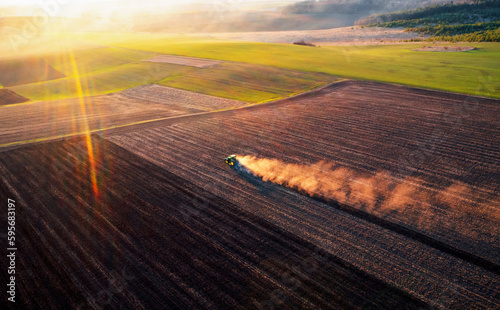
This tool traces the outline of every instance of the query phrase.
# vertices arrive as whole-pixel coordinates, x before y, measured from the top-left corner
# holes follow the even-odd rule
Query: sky
[[[298,1],[296,0],[272,0],[268,1],[262,0],[167,0],[169,1],[161,0],[144,0],[140,2],[153,2],[160,3],[163,5],[167,3],[174,5],[188,3],[210,3],[219,2],[222,4],[226,4],[231,2],[236,3],[240,2],[241,3],[289,3]],[[37,6],[41,2],[46,3],[58,0],[1,0],[1,6],[13,5],[18,6]],[[59,0],[58,2],[65,5],[78,4],[84,4],[90,2],[130,2],[127,0]]]
[[[0,0],[0,8],[14,6],[15,8],[6,9],[2,12],[0,9],[0,18],[3,12],[4,16],[22,16],[39,15],[45,13],[51,16],[81,17],[85,15],[100,16],[102,19],[110,16],[129,16],[139,14],[161,15],[167,13],[220,10],[227,11],[262,10],[275,10],[288,4],[300,1],[298,0],[139,0],[141,1],[133,0]],[[387,0],[388,3],[405,3],[418,2],[423,0]]]
[[[182,11],[187,11],[211,9],[217,9],[222,8],[226,10],[253,9],[274,9],[298,1],[296,0],[139,0],[141,1],[133,0],[0,0],[0,8],[4,7],[9,9],[3,13],[12,16],[24,16],[39,15],[45,13],[51,16],[81,17],[86,12],[91,12],[91,14],[102,16],[111,16],[111,14],[119,14],[123,16],[130,14],[142,13],[159,14]],[[3,15],[0,9],[0,17]]]
[[[59,15],[77,15],[83,11],[110,11],[133,12],[144,10],[154,11],[156,9],[160,10],[164,8],[168,9],[173,7],[177,10],[185,10],[185,8],[190,11],[198,6],[195,5],[200,3],[200,8],[205,7],[230,7],[234,9],[240,8],[245,9],[250,5],[254,6],[278,7],[298,1],[296,0],[143,0],[139,1],[135,0],[0,0],[0,7],[17,7],[28,8],[36,11],[47,7],[50,12],[56,6]],[[32,15],[25,10],[22,10],[14,15]]]

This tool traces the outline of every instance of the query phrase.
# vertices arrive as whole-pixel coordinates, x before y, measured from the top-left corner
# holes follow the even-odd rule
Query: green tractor
[[[230,155],[229,157],[225,158],[226,165],[227,163],[229,166],[233,166],[233,167],[237,165],[238,163],[238,159],[237,161],[236,155]]]

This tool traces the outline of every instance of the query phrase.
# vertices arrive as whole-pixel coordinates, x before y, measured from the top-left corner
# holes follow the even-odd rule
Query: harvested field
[[[116,304],[125,309],[252,309],[276,305],[282,308],[321,309],[424,309],[425,304],[390,286],[296,236],[196,185],[180,176],[173,174],[114,144],[95,137],[91,140],[95,149],[100,190],[96,196],[87,177],[91,166],[84,141],[74,140],[27,147],[1,154],[0,163],[0,198],[15,198],[18,208],[17,241],[21,246],[20,255],[17,306],[26,309],[85,309],[106,308]],[[5,212],[1,212],[1,220],[6,223]],[[6,264],[6,256],[2,254],[1,263]]]
[[[29,99],[23,97],[10,90],[6,89],[0,89],[0,106],[13,104],[27,102],[25,101],[29,101]]]
[[[242,106],[246,104],[245,102],[215,97],[178,89],[164,86],[154,84],[136,87],[131,89],[119,92],[118,94],[125,97],[142,102],[151,102],[165,105],[174,110],[176,109],[182,111],[192,112],[193,113]]]
[[[223,63],[222,61],[207,59],[188,57],[168,55],[160,55],[142,61],[150,62],[165,63],[181,65],[195,67],[199,68],[203,68],[211,66],[218,64]]]
[[[45,81],[57,79],[65,77],[65,75],[55,69],[46,62],[45,59],[38,57],[32,57],[32,58],[8,60],[0,60],[0,84],[6,87],[25,84]]]
[[[150,85],[129,89],[125,91],[102,96],[87,97],[81,100],[77,98],[53,101],[37,102],[24,105],[9,106],[0,108],[0,145],[10,144],[25,140],[37,140],[83,132],[87,129],[94,130],[172,116],[196,113],[231,107],[238,107],[246,104],[238,101],[219,98],[156,85]],[[82,101],[85,103],[83,109],[81,103]]]

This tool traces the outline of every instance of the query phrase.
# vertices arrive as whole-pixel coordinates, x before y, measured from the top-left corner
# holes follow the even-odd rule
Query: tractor
[[[238,161],[236,157],[236,155],[230,155],[229,157],[225,158],[226,165],[227,163],[228,165],[233,167],[238,165]]]

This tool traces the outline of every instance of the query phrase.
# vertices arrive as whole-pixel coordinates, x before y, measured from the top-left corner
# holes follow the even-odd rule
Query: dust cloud
[[[482,193],[477,193],[464,183],[457,181],[441,190],[437,190],[426,186],[423,180],[413,177],[408,177],[403,179],[397,178],[386,171],[382,171],[375,174],[366,174],[344,167],[332,162],[322,161],[312,164],[304,164],[286,163],[277,159],[260,158],[246,155],[237,157],[241,165],[251,173],[267,181],[294,189],[309,195],[335,201],[379,214],[398,213],[404,215],[419,213],[420,217],[432,218],[438,214],[448,213],[449,217],[456,217],[456,212],[462,215],[482,215],[490,217],[490,220],[499,220],[499,216],[495,206],[499,200],[495,197],[484,197]]]

